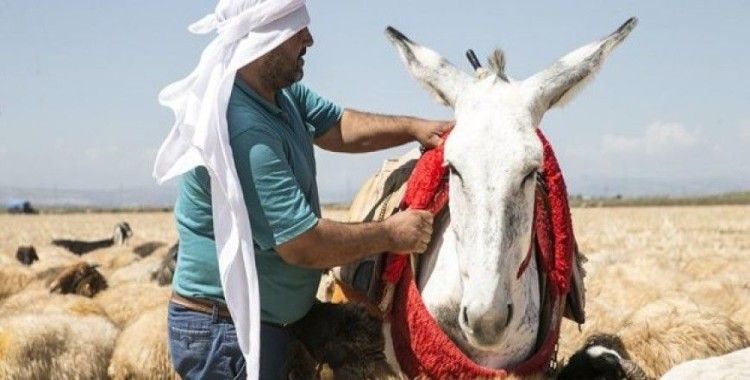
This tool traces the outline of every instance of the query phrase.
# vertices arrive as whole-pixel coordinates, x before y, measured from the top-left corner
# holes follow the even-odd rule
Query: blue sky
[[[557,151],[572,192],[628,192],[636,184],[659,183],[658,191],[675,193],[718,189],[750,188],[750,94],[749,3],[745,1],[516,2],[484,1],[309,1],[315,45],[308,51],[304,83],[343,106],[375,112],[447,119],[450,111],[434,103],[408,75],[382,31],[391,24],[412,38],[432,48],[466,70],[469,66],[462,54],[470,46],[483,58],[497,46],[505,49],[509,76],[520,79],[535,73],[569,51],[611,32],[631,15],[639,17],[640,23],[629,39],[614,52],[596,78],[568,107],[548,112],[542,126]],[[16,1],[0,0],[0,186],[91,189],[155,187],[149,173],[156,150],[172,124],[172,113],[155,101],[159,88],[190,73],[209,37],[189,35],[185,27],[213,9],[214,1]],[[318,152],[318,167],[321,196],[324,200],[346,200],[384,159],[404,152],[406,147],[376,154],[349,156]]]

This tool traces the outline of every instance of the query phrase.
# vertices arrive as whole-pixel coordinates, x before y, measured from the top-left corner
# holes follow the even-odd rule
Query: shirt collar
[[[283,110],[277,106],[273,104],[261,96],[253,89],[243,80],[238,76],[235,77],[234,85],[236,86],[244,93],[257,103],[262,106],[265,110],[274,115],[283,115]],[[277,103],[281,98],[281,91],[276,93]]]

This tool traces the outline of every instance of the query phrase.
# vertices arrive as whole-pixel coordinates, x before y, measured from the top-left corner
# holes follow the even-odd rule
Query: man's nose
[[[314,44],[314,40],[312,35],[308,28],[304,28],[302,32],[302,39],[305,46],[309,47],[313,45]]]

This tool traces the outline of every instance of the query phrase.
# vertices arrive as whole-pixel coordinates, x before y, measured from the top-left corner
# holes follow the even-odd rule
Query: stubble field
[[[750,332],[750,206],[703,206],[688,207],[576,208],[572,209],[574,226],[579,247],[589,260],[585,265],[587,272],[588,322],[580,333],[571,323],[564,326],[560,357],[565,357],[580,344],[587,333],[602,330],[619,330],[621,322],[637,309],[650,302],[667,297],[688,301],[703,309],[731,318]],[[150,281],[150,275],[177,237],[171,212],[152,212],[148,213],[110,213],[35,215],[0,215],[0,363],[8,348],[3,346],[3,320],[5,303],[25,292],[39,292],[45,286],[40,281],[44,272],[73,263],[81,259],[100,264],[100,270],[114,288]],[[127,220],[135,234],[127,246],[107,248],[79,258],[49,243],[54,238],[71,238],[93,240],[110,237],[114,224]],[[23,245],[34,245],[40,260],[27,268],[17,263],[14,257],[17,247]],[[133,247],[148,242],[164,243],[151,256],[141,258],[133,253]],[[115,322],[115,335],[127,329],[128,325],[137,321],[137,316]],[[338,209],[326,209],[323,216],[341,220],[345,218],[345,211]],[[158,291],[160,303],[166,302],[168,286]],[[119,369],[109,367],[109,375],[115,378]],[[101,318],[112,320],[104,309]],[[154,298],[154,293],[146,293],[142,298]],[[152,354],[151,360],[164,360]],[[151,305],[152,309],[164,307]]]

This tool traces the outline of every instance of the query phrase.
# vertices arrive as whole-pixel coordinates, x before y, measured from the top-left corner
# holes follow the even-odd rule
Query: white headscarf
[[[164,88],[159,95],[159,103],[172,109],[176,119],[174,126],[158,152],[154,168],[153,175],[160,184],[197,166],[205,166],[210,174],[213,223],[221,282],[226,302],[236,328],[239,344],[245,357],[248,379],[256,379],[259,375],[260,321],[260,305],[251,229],[241,187],[237,175],[228,136],[226,112],[237,70],[278,46],[308,25],[309,19],[304,0],[220,0],[214,12],[189,26],[191,33],[204,34],[217,30],[217,35],[202,53],[198,66],[189,76]]]

